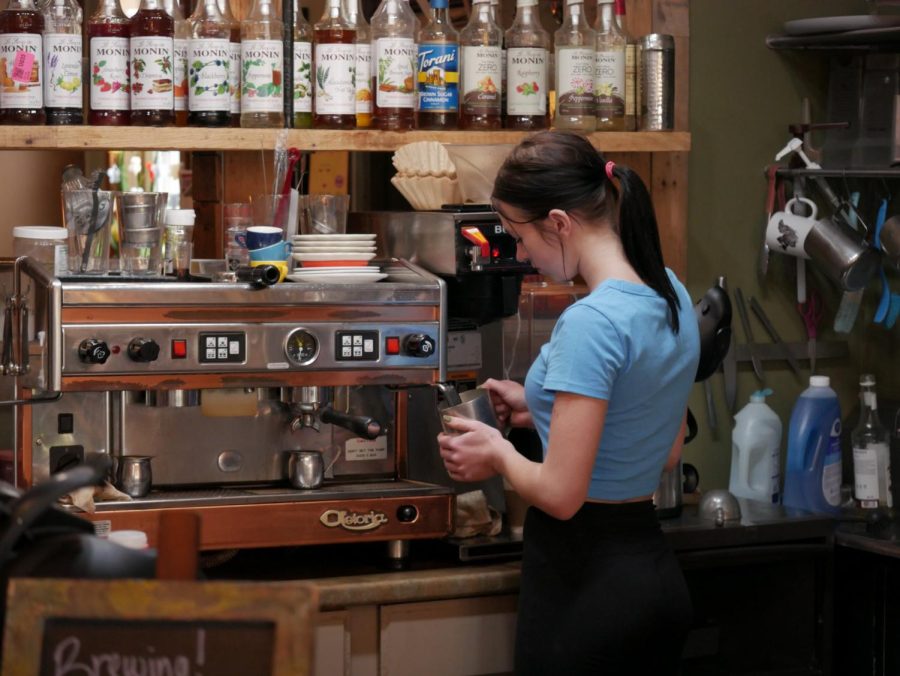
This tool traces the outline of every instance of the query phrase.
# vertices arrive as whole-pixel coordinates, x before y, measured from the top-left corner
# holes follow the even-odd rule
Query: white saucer
[[[373,259],[377,255],[373,253],[325,252],[321,253],[293,253],[292,258],[297,261],[303,262],[336,261],[368,261]]]
[[[364,272],[360,273],[340,272],[329,272],[329,274],[310,274],[311,271],[296,271],[287,275],[287,279],[296,282],[331,283],[342,284],[365,283],[375,282],[387,277],[387,273],[375,272]]]
[[[294,235],[291,241],[300,242],[327,242],[331,241],[338,242],[351,242],[355,241],[360,242],[373,240],[378,236],[374,233],[356,233],[352,234],[308,234]]]
[[[382,269],[378,266],[321,266],[323,267],[301,268],[296,268],[294,272],[302,272],[309,275],[342,273],[361,274],[379,273]]]

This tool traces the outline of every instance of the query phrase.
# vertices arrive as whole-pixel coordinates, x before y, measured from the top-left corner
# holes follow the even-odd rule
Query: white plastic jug
[[[781,452],[782,424],[778,416],[765,402],[766,396],[772,395],[772,390],[766,389],[752,394],[749,402],[734,416],[735,424],[732,434],[732,458],[729,491],[739,497],[778,504],[779,500],[781,477]]]

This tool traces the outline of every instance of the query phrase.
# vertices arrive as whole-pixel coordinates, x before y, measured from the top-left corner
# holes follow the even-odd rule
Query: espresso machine
[[[417,476],[415,456],[434,449],[418,447],[407,435],[410,392],[428,390],[446,380],[447,298],[444,280],[407,261],[389,257],[377,261],[388,278],[365,284],[284,283],[262,288],[252,284],[103,277],[56,277],[29,258],[0,262],[0,279],[7,299],[3,347],[3,373],[15,380],[14,436],[11,473],[19,487],[29,487],[97,452],[111,455],[113,461],[148,456],[152,479],[146,493],[127,501],[96,501],[94,513],[84,513],[98,532],[139,528],[156,543],[160,514],[169,509],[199,514],[201,550],[387,540],[400,554],[411,539],[443,537],[452,529],[453,488]],[[304,449],[321,453],[325,481],[316,489],[297,488],[288,479],[291,454]]]

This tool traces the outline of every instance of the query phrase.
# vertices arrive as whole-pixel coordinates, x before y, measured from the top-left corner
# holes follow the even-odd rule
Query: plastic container
[[[13,228],[13,250],[15,257],[28,256],[39,262],[56,275],[65,274],[67,267],[67,246],[68,232],[66,228],[51,226],[18,226]]]
[[[830,379],[826,376],[811,376],[810,387],[801,394],[793,409],[789,426],[783,502],[785,506],[832,514],[838,514],[841,498],[841,415],[837,395],[830,387]]]
[[[115,531],[110,531],[107,536],[109,540],[128,548],[135,549],[146,549],[149,547],[147,535],[144,531],[136,530],[117,530]]]
[[[729,491],[739,497],[778,504],[780,495],[782,422],[779,417],[765,402],[766,397],[772,393],[769,389],[752,393],[749,402],[734,416],[735,426],[732,432],[732,458]]]

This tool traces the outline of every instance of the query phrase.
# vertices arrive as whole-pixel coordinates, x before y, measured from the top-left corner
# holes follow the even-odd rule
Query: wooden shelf
[[[273,149],[278,129],[230,129],[182,128],[70,126],[0,126],[0,149],[12,150],[33,149],[66,150],[89,150],[100,149],[214,151]],[[303,150],[391,151],[413,141],[432,140],[453,144],[485,144],[518,143],[528,132],[505,131],[489,132],[454,131],[442,132],[425,131],[387,132],[368,130],[288,130],[288,144]],[[689,151],[691,142],[690,132],[598,132],[591,135],[592,144],[606,152],[668,152]]]

